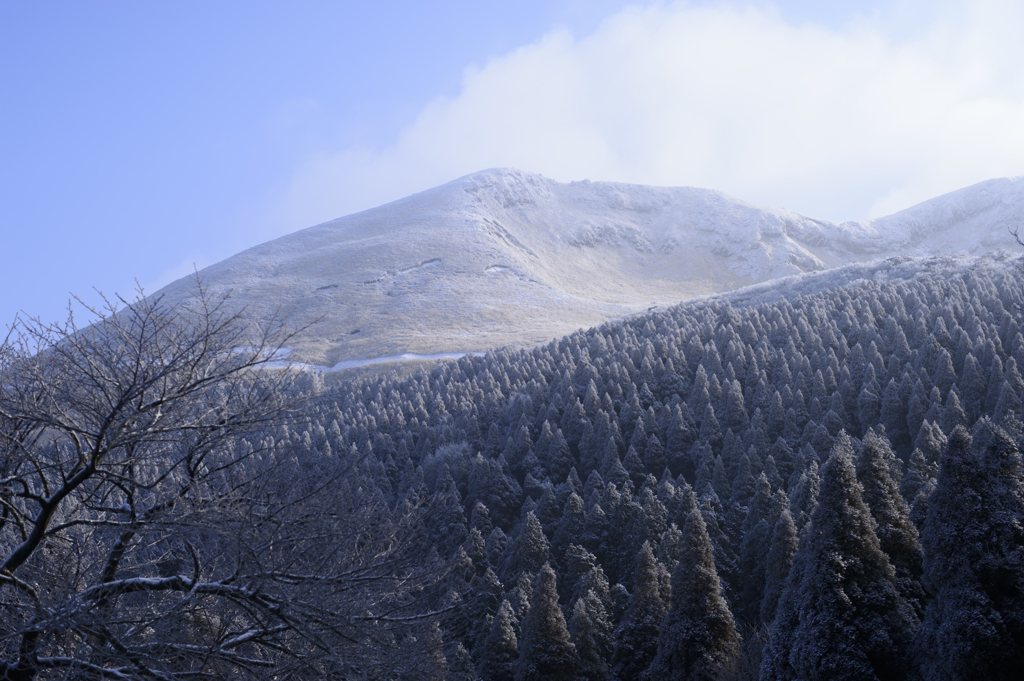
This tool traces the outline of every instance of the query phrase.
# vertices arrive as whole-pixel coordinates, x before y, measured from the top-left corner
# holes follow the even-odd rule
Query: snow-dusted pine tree
[[[515,681],[571,681],[575,679],[579,660],[576,649],[570,639],[563,613],[559,607],[555,572],[546,562],[541,568],[534,580],[530,607],[521,624],[522,635],[519,644],[519,658],[515,666]]]
[[[797,531],[790,510],[784,509],[775,525],[766,565],[764,594],[760,606],[760,615],[763,623],[770,624],[775,618],[777,607],[786,585],[793,563],[794,557],[799,547]]]
[[[530,511],[527,515],[519,535],[508,545],[505,552],[504,561],[500,575],[505,583],[514,582],[520,573],[525,572],[535,574],[549,558],[549,545],[540,524],[534,513]]]
[[[518,655],[517,648],[517,639],[514,631],[512,609],[508,601],[503,600],[492,622],[490,632],[484,641],[478,654],[477,671],[482,681],[514,681],[513,668]]]
[[[612,659],[611,677],[619,681],[631,681],[640,677],[650,664],[657,651],[658,632],[666,613],[667,605],[661,598],[657,564],[649,542],[645,542],[641,549],[634,574],[634,586],[621,622],[614,632],[615,647]]]
[[[908,668],[908,652],[918,621],[911,607],[898,592],[891,563],[881,548],[875,529],[876,524],[862,496],[862,487],[855,475],[851,440],[844,432],[837,438],[830,457],[822,467],[820,496],[806,536],[801,538],[799,553],[804,564],[800,583],[789,586],[796,589],[798,623],[792,632],[789,659],[797,678],[809,680],[881,680],[906,678]]]
[[[955,429],[942,456],[937,486],[930,500],[922,539],[925,550],[924,584],[935,596],[927,608],[916,646],[923,677],[929,681],[969,679],[1020,679],[1020,652],[1024,646],[1024,468],[1019,450],[1006,433],[985,418],[975,427],[973,448],[971,435],[961,426]]]
[[[700,511],[694,510],[688,516],[682,531],[680,560],[672,576],[671,606],[659,632],[656,656],[647,672],[647,677],[654,681],[700,680],[717,678],[731,663],[739,649],[740,641],[731,612],[722,594],[721,583],[715,569],[712,546]]]
[[[923,616],[925,595],[920,582],[922,571],[922,550],[917,529],[910,519],[910,509],[899,492],[897,484],[892,478],[889,472],[895,456],[886,440],[869,430],[862,444],[856,464],[857,477],[864,489],[863,496],[877,524],[876,531],[882,551],[887,554],[895,572],[897,586],[902,596],[914,607],[915,613],[919,618]]]
[[[601,600],[592,590],[588,590],[585,595],[576,600],[572,616],[569,622],[569,630],[580,660],[576,677],[582,681],[605,681],[608,677],[608,663],[613,647],[611,627],[606,610]]]

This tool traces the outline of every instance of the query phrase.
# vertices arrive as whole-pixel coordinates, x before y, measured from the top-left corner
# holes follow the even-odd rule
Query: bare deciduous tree
[[[290,336],[280,323],[255,327],[223,312],[222,301],[210,300],[199,281],[195,305],[176,309],[142,296],[121,310],[109,304],[89,327],[17,322],[0,349],[0,679],[73,678],[294,678],[386,676],[378,665],[386,649],[395,653],[391,672],[429,677],[443,662],[433,623],[450,603],[439,590],[446,567],[423,548],[416,530],[423,510],[410,504],[389,509],[368,485],[359,485],[357,466],[346,453],[294,452],[268,435],[284,419],[300,419],[292,371],[268,367]]]

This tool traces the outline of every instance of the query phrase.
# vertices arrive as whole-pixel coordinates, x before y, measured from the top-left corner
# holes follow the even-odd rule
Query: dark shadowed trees
[[[788,660],[797,679],[905,679],[909,665],[908,651],[918,622],[911,608],[898,591],[892,566],[880,546],[872,516],[862,497],[862,487],[855,477],[852,447],[848,437],[842,432],[822,469],[821,494],[806,536],[801,539],[797,562],[803,563],[799,583],[791,583],[790,588],[795,590],[797,622],[789,641],[772,639],[772,646],[789,650]],[[777,657],[777,651],[769,651],[769,658]]]
[[[923,617],[925,596],[921,583],[923,553],[919,539],[918,531],[910,519],[910,511],[889,472],[896,458],[887,442],[869,430],[862,444],[856,464],[857,477],[863,487],[863,498],[876,522],[876,531],[882,551],[888,556],[895,572],[896,583],[900,593],[914,609],[917,617]]]
[[[571,641],[563,614],[558,605],[558,594],[554,570],[548,564],[544,564],[535,578],[529,610],[521,624],[522,635],[519,644],[519,658],[515,665],[515,681],[555,681],[575,679],[579,660],[575,647]]]
[[[779,600],[783,592],[799,546],[797,531],[790,510],[784,509],[774,527],[766,568],[764,593],[760,608],[761,621],[765,624],[770,624],[774,621]]]
[[[605,681],[608,677],[608,662],[613,651],[612,630],[604,604],[593,590],[588,591],[575,601],[569,625],[570,634],[580,660],[576,677],[582,681]]]
[[[651,663],[657,651],[658,632],[666,613],[668,604],[662,599],[659,576],[656,560],[648,542],[644,542],[635,568],[633,589],[621,622],[615,630],[615,647],[611,663],[611,678],[619,680],[638,679]]]
[[[477,666],[477,672],[483,681],[514,681],[514,666],[518,656],[518,644],[512,621],[512,610],[508,601],[503,599],[493,619],[490,631],[481,646]]]
[[[1024,471],[1017,445],[1001,430],[986,419],[975,428],[975,443],[965,429],[959,426],[952,434],[942,460],[936,489],[930,500],[923,538],[925,553],[924,584],[935,595],[928,608],[916,643],[923,676],[930,681],[976,678],[1012,680],[1020,676],[1019,652],[1024,645],[1024,531],[1020,520],[1024,517]]]
[[[694,681],[719,678],[730,666],[739,649],[740,641],[731,612],[722,594],[721,584],[715,569],[712,546],[700,511],[694,510],[687,518],[682,531],[680,560],[672,576],[671,606],[660,628],[656,655],[646,675],[653,681]]]
[[[504,561],[500,575],[506,583],[514,582],[521,573],[536,574],[542,565],[549,560],[549,545],[539,522],[534,513],[529,511],[518,536],[508,544]]]

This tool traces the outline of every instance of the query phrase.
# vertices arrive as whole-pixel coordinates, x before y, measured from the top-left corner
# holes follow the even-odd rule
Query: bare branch
[[[1008,232],[1013,236],[1018,245],[1024,247],[1024,240],[1022,240],[1019,234],[1019,228],[1008,228]]]
[[[308,428],[315,422],[294,382],[295,372],[270,366],[293,333],[276,320],[257,325],[226,311],[225,298],[210,297],[197,278],[197,297],[189,306],[172,307],[159,298],[104,299],[105,308],[85,308],[97,321],[82,327],[72,315],[61,325],[20,318],[0,347],[0,676],[141,679],[321,677],[325,665],[345,676],[374,676],[369,660],[400,652],[405,637],[418,635],[455,607],[437,595],[450,567],[433,554],[417,531],[426,507],[385,504],[358,480],[365,456],[327,455],[294,444],[286,426]]]

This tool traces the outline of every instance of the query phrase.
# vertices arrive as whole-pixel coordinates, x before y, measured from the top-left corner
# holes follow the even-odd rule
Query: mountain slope
[[[665,188],[588,181],[565,184],[516,170],[498,169],[477,173],[383,206],[312,227],[245,251],[200,272],[213,294],[233,290],[233,305],[245,305],[249,314],[265,317],[278,311],[298,325],[320,320],[293,343],[294,359],[320,365],[412,352],[424,354],[480,350],[511,343],[530,344],[651,307],[730,290],[784,276],[833,268],[842,264],[901,255],[928,255],[959,251],[979,253],[1013,244],[1006,228],[1018,225],[1024,212],[1024,179],[997,179],[954,192],[876,221],[837,224],[741,201],[709,189]],[[169,301],[185,301],[192,295],[188,280],[179,280],[161,291]]]

